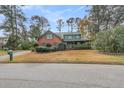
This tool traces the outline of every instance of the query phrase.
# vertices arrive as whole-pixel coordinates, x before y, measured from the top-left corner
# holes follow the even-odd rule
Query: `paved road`
[[[14,53],[13,56],[17,56],[26,54],[30,52],[31,51],[18,51]],[[0,61],[2,61],[9,58],[9,55],[4,55],[0,56]]]
[[[21,88],[28,87],[66,87],[64,88],[73,87],[95,87],[124,87],[124,66],[116,65],[107,65],[83,64],[47,64],[33,63],[35,64],[30,63],[28,64],[19,63],[15,64],[0,64],[0,87],[23,87]]]

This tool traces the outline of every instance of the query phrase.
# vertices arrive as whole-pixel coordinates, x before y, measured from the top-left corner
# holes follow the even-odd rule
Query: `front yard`
[[[119,64],[124,64],[124,55],[116,55],[118,56],[112,55],[107,55],[96,52],[98,51],[92,50],[70,50],[66,51],[62,51],[47,53],[43,53],[39,54],[34,52],[28,53],[28,54],[15,57],[13,62],[31,62],[38,63],[36,62],[47,63],[53,63],[51,62],[56,63],[105,63],[114,64],[112,63]],[[9,60],[5,61],[8,62],[8,61]]]

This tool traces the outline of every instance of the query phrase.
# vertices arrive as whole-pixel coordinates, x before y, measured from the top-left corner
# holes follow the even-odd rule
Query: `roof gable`
[[[62,40],[62,38],[56,34],[49,30],[48,31],[41,35],[38,39],[38,40],[44,36],[50,33],[51,34],[55,35],[57,37]]]

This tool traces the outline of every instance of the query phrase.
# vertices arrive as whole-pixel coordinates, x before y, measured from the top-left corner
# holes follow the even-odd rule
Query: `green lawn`
[[[4,55],[7,54],[7,51],[3,50],[0,50],[0,55]]]
[[[7,51],[4,50],[0,50],[0,53],[5,53]]]

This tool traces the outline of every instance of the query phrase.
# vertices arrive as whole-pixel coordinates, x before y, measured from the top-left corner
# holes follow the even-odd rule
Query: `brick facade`
[[[53,33],[49,31],[50,32],[45,33],[45,34],[38,38],[38,45],[44,45],[49,44],[53,45],[54,44],[61,43],[62,41],[62,39],[58,37],[58,36]],[[48,39],[47,36],[48,34],[52,34],[53,36],[53,38],[52,39]]]

